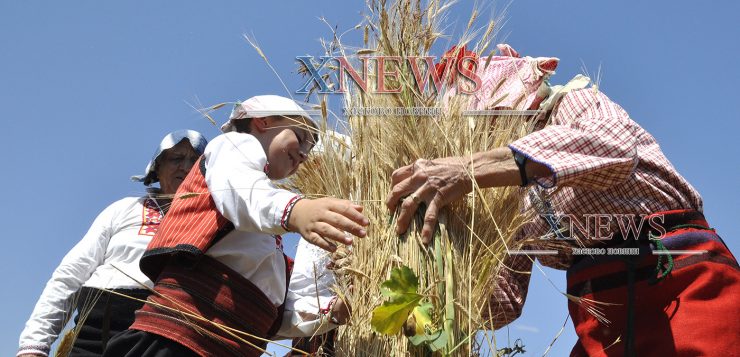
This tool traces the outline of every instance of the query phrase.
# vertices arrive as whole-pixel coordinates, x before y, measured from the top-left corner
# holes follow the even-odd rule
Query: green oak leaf
[[[423,296],[417,293],[418,285],[418,278],[410,268],[403,266],[402,267],[391,270],[391,277],[381,285],[381,294],[390,299],[374,309],[371,320],[371,325],[374,330],[380,333],[391,335],[398,333],[412,311],[419,303],[422,300]]]
[[[421,300],[422,296],[405,295],[405,297],[396,299],[392,301],[387,301],[373,310],[371,321],[371,325],[375,331],[389,335],[397,334],[413,309]]]
[[[412,270],[406,266],[400,266],[402,267],[392,269],[390,279],[381,284],[381,294],[386,297],[393,299],[399,296],[407,294],[417,294],[418,286],[418,278]]]

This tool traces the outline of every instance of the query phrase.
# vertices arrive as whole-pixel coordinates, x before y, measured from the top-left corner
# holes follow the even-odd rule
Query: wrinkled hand
[[[344,233],[347,232],[358,237],[365,237],[367,233],[365,229],[369,224],[369,220],[362,214],[363,207],[346,200],[334,198],[322,198],[318,199],[303,199],[297,202],[292,211],[288,224],[289,229],[298,233],[310,243],[333,253],[337,248],[335,242],[351,245],[353,239]]]
[[[432,160],[419,159],[414,163],[395,170],[392,175],[392,188],[386,201],[386,205],[391,211],[395,211],[400,201],[400,211],[396,228],[396,234],[403,234],[407,229],[419,206],[423,202],[427,204],[421,236],[424,243],[429,243],[438,220],[439,211],[449,204],[461,198],[466,194],[472,191],[472,180],[467,171],[464,158],[451,157]],[[405,199],[401,198],[408,195]]]

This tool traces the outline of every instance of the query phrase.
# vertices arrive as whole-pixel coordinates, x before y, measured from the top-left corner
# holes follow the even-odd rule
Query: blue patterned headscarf
[[[184,140],[188,140],[191,145],[198,155],[202,155],[208,142],[203,135],[196,131],[184,129],[171,132],[164,137],[156,150],[152,158],[147,165],[145,170],[145,174],[140,176],[133,176],[130,178],[134,181],[142,182],[147,186],[159,181],[156,172],[156,160],[164,151],[173,147]]]

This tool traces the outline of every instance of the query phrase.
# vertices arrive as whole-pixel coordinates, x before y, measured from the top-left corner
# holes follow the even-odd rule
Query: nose
[[[198,158],[192,159],[194,158],[187,158],[189,159],[184,159],[179,161],[177,167],[178,165],[178,169],[185,171],[189,171],[189,170],[194,164],[197,159]]]
[[[307,154],[305,153],[301,150],[300,149],[298,153],[299,155],[299,159],[301,163],[305,162],[308,158]]]

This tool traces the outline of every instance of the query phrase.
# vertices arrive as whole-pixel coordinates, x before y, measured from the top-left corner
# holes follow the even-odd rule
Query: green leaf
[[[436,351],[445,347],[446,347],[448,340],[447,335],[443,330],[435,328],[432,322],[433,306],[431,303],[424,303],[413,309],[413,314],[416,324],[416,335],[408,338],[410,342],[415,345],[426,344],[431,351]]]
[[[418,289],[418,278],[412,270],[406,266],[402,266],[399,268],[394,268],[391,272],[391,276],[389,280],[387,280],[381,284],[381,294],[386,297],[392,300],[397,297],[408,294],[416,294]]]
[[[443,330],[439,330],[430,334],[426,334],[409,337],[409,341],[413,344],[417,346],[423,343],[427,345],[430,350],[434,352],[443,348],[447,346],[447,334]]]
[[[413,314],[415,321],[416,335],[422,335],[426,333],[427,329],[432,330],[436,330],[432,324],[433,305],[427,302],[418,306],[413,309]]]
[[[375,331],[389,335],[397,334],[398,333],[411,312],[418,304],[421,300],[423,296],[416,294],[416,296],[409,294],[391,301],[386,301],[380,306],[374,309],[371,320],[371,325]]]
[[[381,285],[381,294],[390,299],[374,309],[371,321],[371,325],[376,332],[390,335],[398,333],[412,311],[419,303],[422,300],[423,296],[417,293],[418,287],[418,279],[414,272],[405,266],[391,270],[391,277]]]

